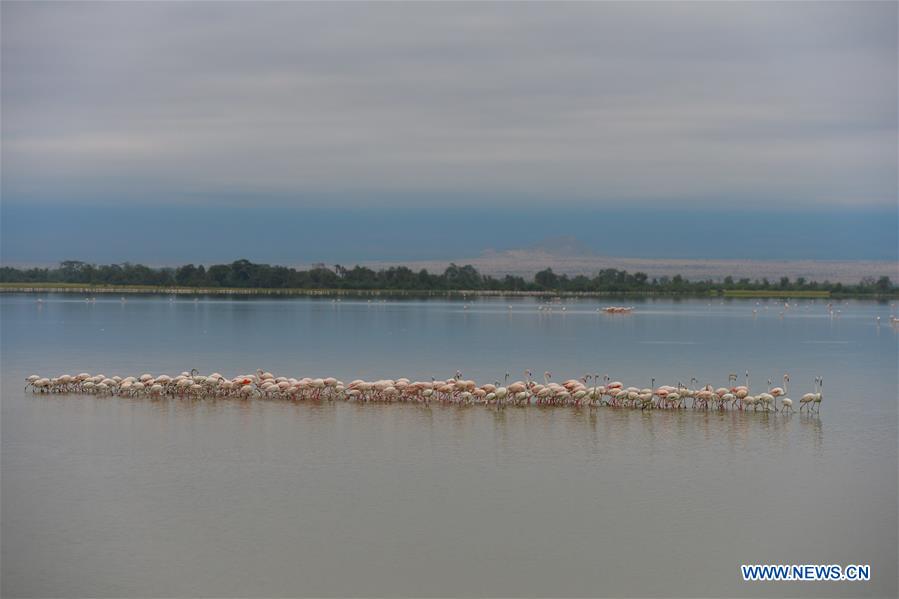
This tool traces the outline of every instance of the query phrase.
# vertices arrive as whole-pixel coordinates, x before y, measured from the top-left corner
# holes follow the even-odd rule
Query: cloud
[[[770,205],[893,205],[896,200],[896,5],[892,3],[770,3],[748,4],[672,3],[473,4],[165,3],[3,3],[2,23],[3,190],[6,201],[254,201],[360,204],[373,197],[392,203],[519,202],[615,203],[620,201],[726,203],[760,202]]]

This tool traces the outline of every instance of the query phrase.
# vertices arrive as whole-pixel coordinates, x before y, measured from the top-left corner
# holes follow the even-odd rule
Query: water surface
[[[897,595],[897,330],[889,326],[890,304],[803,300],[785,310],[782,301],[660,300],[638,302],[632,316],[599,314],[597,300],[557,303],[552,312],[537,309],[538,300],[400,301],[127,297],[0,295],[2,378],[2,594],[8,596],[891,596]],[[795,400],[823,374],[826,395],[819,415],[519,407],[500,411],[476,407],[222,401],[161,401],[65,396],[36,396],[22,391],[22,379],[32,372],[176,373],[191,367],[231,375],[262,368],[290,376],[446,378],[457,371],[483,382],[549,369],[557,380],[597,372],[638,385],[696,379],[722,386],[731,372],[749,372],[755,390],[790,372]],[[868,583],[751,584],[740,581],[740,563],[871,563],[874,580]]]

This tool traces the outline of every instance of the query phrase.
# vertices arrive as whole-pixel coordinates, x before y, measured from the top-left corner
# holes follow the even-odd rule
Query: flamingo
[[[731,373],[728,377],[728,386],[717,388],[715,391],[716,398],[714,400],[719,409],[726,409],[724,408],[736,399],[732,392],[730,387],[732,380],[734,380],[737,375]]]
[[[34,374],[27,377],[26,380],[25,390],[26,390],[30,387],[34,387],[36,382],[42,378],[38,375]]]
[[[800,412],[805,408],[809,410],[811,409],[810,407],[811,403],[815,401],[817,394],[818,385],[819,381],[819,377],[815,377],[814,382],[815,383],[814,387],[815,391],[813,392],[804,394],[800,399]]]
[[[813,400],[813,404],[816,408],[816,412],[820,412],[820,405],[822,401],[823,397],[823,377],[819,377],[818,382],[818,389]]]
[[[494,392],[497,400],[497,407],[504,407],[505,400],[509,393],[509,389],[505,385],[507,384],[510,374],[507,372],[505,375],[503,386],[499,386],[498,380],[497,383],[497,387]]]
[[[84,373],[45,378],[37,374],[27,376],[25,390],[31,389],[35,393],[83,393],[104,396],[199,399],[232,398],[282,400],[336,400],[367,402],[413,402],[428,405],[432,397],[443,403],[458,405],[526,406],[531,404],[580,407],[605,405],[645,409],[660,408],[684,408],[686,398],[692,398],[696,408],[708,408],[711,401],[720,409],[726,409],[729,405],[778,411],[777,398],[781,397],[783,411],[793,411],[793,401],[786,397],[790,375],[783,376],[783,387],[774,387],[768,379],[768,391],[750,396],[750,376],[746,370],[746,386],[714,388],[709,384],[692,389],[678,382],[676,386],[663,385],[656,387],[656,378],[651,378],[649,387],[626,386],[620,381],[611,381],[608,375],[588,374],[559,383],[552,382],[552,372],[544,372],[544,384],[535,383],[530,370],[524,370],[524,380],[510,381],[510,374],[506,372],[502,383],[479,385],[474,381],[463,379],[461,371],[445,381],[413,382],[407,378],[366,381],[357,379],[347,384],[333,377],[319,378],[287,378],[259,369],[255,375],[241,375],[229,380],[216,372],[206,375],[193,368],[176,376],[145,374],[126,377]],[[819,411],[823,396],[823,377],[815,377],[815,392],[804,395],[800,404],[810,411]],[[728,375],[728,385],[736,384],[737,374]],[[695,386],[698,381],[694,376],[689,382]]]
[[[758,400],[755,396],[751,395],[751,383],[748,369],[745,373],[745,391],[741,390],[743,395],[742,400],[743,406],[752,407],[754,411],[757,409],[758,404]]]
[[[782,411],[788,410],[793,413],[793,401],[788,397],[782,397],[781,400],[782,407]],[[788,391],[788,387],[790,379],[789,374],[784,374],[783,378],[784,388],[784,396]]]
[[[748,407],[752,407],[754,412],[756,410],[758,405],[759,401],[757,397],[751,395],[747,395],[743,400],[744,405]]]
[[[749,385],[749,374],[748,369],[745,374],[746,384],[742,386],[733,387],[732,391],[736,397],[739,404],[740,409],[743,409],[744,400],[748,397],[750,388]],[[737,379],[737,374],[731,374],[735,383]]]
[[[591,378],[592,378],[594,384],[592,388],[589,389],[587,396],[588,402],[591,407],[595,407],[598,401],[601,401],[601,394],[599,384],[600,377],[599,377],[598,373],[594,373]]]
[[[691,387],[683,389],[682,393],[682,397],[686,399],[688,397],[692,398],[693,400],[691,404],[691,408],[695,408],[697,403],[696,390],[692,388],[699,381],[695,377],[691,377],[690,382]]]
[[[768,392],[761,392],[757,397],[759,404],[766,410],[770,409],[775,400],[775,396]],[[772,380],[768,379],[768,383],[769,391],[771,390]]]
[[[676,391],[672,392],[668,392],[666,396],[666,403],[669,407],[671,406],[678,407],[678,408],[682,407],[681,398],[680,394]]]

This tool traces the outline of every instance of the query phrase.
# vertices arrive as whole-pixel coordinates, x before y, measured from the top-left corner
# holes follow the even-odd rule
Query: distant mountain
[[[551,255],[563,257],[587,257],[597,255],[589,247],[576,237],[572,236],[558,236],[544,239],[534,244],[522,249],[536,251],[540,251]]]
[[[557,236],[543,239],[527,246],[505,250],[498,250],[490,248],[483,251],[477,259],[484,261],[507,260],[529,260],[537,257],[542,261],[558,259],[562,260],[578,258],[595,259],[598,255],[579,239],[573,236]]]
[[[887,261],[869,261],[763,260],[643,258],[612,257],[599,255],[574,236],[562,236],[544,239],[526,247],[504,250],[487,249],[475,257],[459,257],[451,261],[460,265],[471,264],[482,273],[501,277],[505,275],[531,277],[539,270],[550,268],[559,274],[593,276],[601,269],[615,268],[632,272],[643,272],[652,277],[669,277],[679,274],[690,280],[720,280],[727,276],[737,278],[767,278],[774,281],[782,276],[803,277],[809,280],[856,283],[864,276],[876,277],[896,273],[897,263]],[[370,261],[363,264],[375,268],[402,265],[418,270],[424,268],[432,272],[442,272],[451,260],[435,259],[403,262],[383,261]]]

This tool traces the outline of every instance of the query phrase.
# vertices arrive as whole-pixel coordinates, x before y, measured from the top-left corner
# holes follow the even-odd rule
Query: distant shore
[[[59,293],[82,294],[128,294],[250,296],[302,296],[365,297],[540,297],[544,298],[563,297],[714,297],[741,298],[843,298],[878,299],[899,297],[899,293],[881,295],[875,294],[832,293],[825,290],[712,290],[705,294],[693,292],[608,292],[476,290],[403,290],[381,289],[238,288],[228,287],[183,287],[128,285],[86,285],[76,284],[0,283],[0,293]]]

